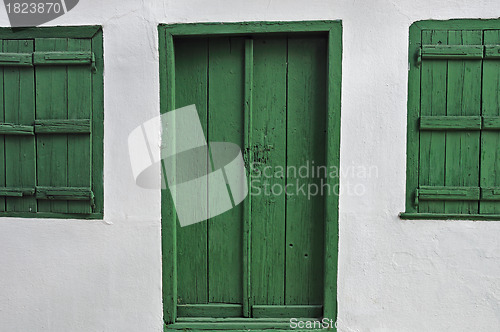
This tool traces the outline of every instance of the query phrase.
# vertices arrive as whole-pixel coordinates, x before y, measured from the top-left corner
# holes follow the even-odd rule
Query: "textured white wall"
[[[135,187],[131,174],[126,143],[128,133],[139,124],[159,113],[157,23],[225,21],[341,19],[344,25],[341,166],[374,166],[379,170],[369,178],[343,178],[343,186],[361,184],[367,189],[363,196],[344,194],[340,199],[340,236],[338,296],[340,318],[344,331],[497,331],[500,326],[500,222],[401,221],[396,215],[404,209],[405,175],[408,28],[412,22],[423,19],[490,18],[500,13],[500,3],[495,0],[447,0],[443,1],[385,0],[332,1],[320,0],[204,0],[141,0],[82,0],[74,10],[46,25],[73,25],[98,24],[103,26],[105,56],[105,221],[1,219],[0,224],[0,331],[161,331],[161,283],[160,192]],[[0,9],[0,26],[9,26],[5,11]]]

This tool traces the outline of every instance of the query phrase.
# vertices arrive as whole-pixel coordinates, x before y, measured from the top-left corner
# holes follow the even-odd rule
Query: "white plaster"
[[[446,0],[442,1],[386,0],[307,0],[210,0],[149,0],[82,0],[73,10],[46,25],[73,25],[98,24],[103,26],[105,54],[105,221],[1,219],[0,224],[0,331],[162,331],[160,213],[160,191],[142,189],[134,184],[126,144],[130,130],[159,114],[157,23],[222,21],[342,19],[343,23],[343,63],[341,167],[354,165],[377,166],[379,175],[364,179],[345,179],[343,185],[360,183],[366,186],[365,196],[343,195],[340,199],[340,236],[338,293],[339,315],[344,331],[404,332],[437,331],[496,331],[500,324],[500,222],[401,221],[396,215],[404,209],[405,179],[408,28],[412,22],[423,19],[492,18],[500,12],[500,3],[495,0]],[[0,13],[0,26],[9,26],[4,9]]]

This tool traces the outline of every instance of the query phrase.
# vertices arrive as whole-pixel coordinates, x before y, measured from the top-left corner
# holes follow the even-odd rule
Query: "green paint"
[[[415,22],[410,28],[410,39],[409,58],[410,62],[408,112],[407,188],[406,212],[400,216],[405,219],[447,219],[492,220],[498,219],[500,205],[496,198],[496,188],[500,185],[499,162],[497,153],[500,142],[499,95],[500,62],[494,53],[500,49],[500,20],[452,20]]]
[[[161,113],[195,103],[208,141],[232,141],[243,148],[246,165],[257,161],[257,167],[299,165],[307,161],[339,167],[341,54],[342,29],[340,22],[249,22],[241,24],[184,24],[159,27],[161,102]],[[289,321],[261,320],[255,316],[285,316],[299,313],[336,318],[336,293],[338,196],[314,197],[310,202],[298,200],[287,201],[285,195],[248,197],[242,205],[208,221],[183,228],[178,226],[169,191],[162,191],[162,229],[164,292],[164,319],[170,329],[233,330],[246,329],[289,329]],[[301,35],[275,36],[271,33],[284,32],[317,32],[309,36]],[[290,180],[280,177],[263,180],[283,186]],[[331,187],[338,184],[338,179],[326,179]],[[250,318],[227,321],[234,316]],[[318,234],[324,235],[326,240],[318,241]]]
[[[17,60],[19,65],[15,66],[11,63],[1,67],[1,83],[3,90],[0,94],[4,108],[0,122],[0,153],[0,172],[5,173],[5,182],[0,184],[0,192],[11,192],[14,187],[29,188],[35,195],[10,195],[6,198],[0,198],[0,216],[9,216],[39,218],[75,218],[90,219],[103,218],[103,182],[102,178],[103,156],[103,70],[102,31],[95,27],[72,27],[68,28],[49,28],[14,30],[0,28],[0,34],[3,38],[0,61]],[[32,59],[32,66],[24,66],[28,59]],[[10,60],[5,53],[14,53],[14,57]],[[95,66],[80,66],[92,62]]]

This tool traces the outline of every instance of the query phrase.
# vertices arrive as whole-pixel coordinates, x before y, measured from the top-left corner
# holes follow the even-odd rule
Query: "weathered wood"
[[[192,303],[203,304],[208,302],[208,235],[207,220],[185,227],[177,226],[177,295],[176,304]],[[175,108],[181,108],[195,103],[204,133],[207,133],[208,85],[208,38],[194,38],[192,39],[182,39],[174,40],[175,52]],[[176,167],[190,167],[187,165],[176,165]],[[193,169],[195,175],[197,170]],[[201,196],[207,193],[200,193]]]
[[[428,59],[439,59],[443,60],[452,59],[450,60],[459,59],[483,59],[484,46],[480,44],[478,45],[462,45],[458,44],[438,45],[427,45],[423,44],[421,50],[421,57],[423,60]]]
[[[0,66],[15,66],[19,67],[24,66],[33,66],[33,64],[32,53],[9,53],[4,52],[0,53]]]
[[[50,187],[36,186],[36,190],[35,195],[37,199],[42,200],[60,200],[64,201],[68,200],[83,201],[93,201],[94,196],[90,188],[68,187]]]
[[[174,56],[172,33],[182,35],[181,30],[160,26],[160,50],[164,47],[166,52],[160,51],[161,60],[170,54],[167,60],[160,63],[160,76],[162,96],[161,106],[162,112],[168,111],[174,100],[176,108],[195,103],[203,124],[208,113],[208,123],[205,128],[208,141],[221,140],[233,142],[233,136],[245,144],[244,158],[247,167],[252,160],[261,172],[265,166],[286,167],[287,152],[295,154],[298,149],[287,144],[287,104],[300,97],[287,96],[291,77],[287,77],[287,36],[266,37],[256,36],[243,43],[244,38],[197,38],[175,39],[175,75],[172,69]],[[237,282],[228,281],[224,290],[219,284],[224,278],[222,271],[232,272],[233,254],[229,254],[226,266],[218,262],[217,254],[227,249],[211,242],[217,239],[223,239],[239,226],[239,258],[240,270],[231,274],[241,276],[239,300],[243,305],[236,304],[240,315],[250,316],[253,302],[259,305],[285,304],[286,233],[296,230],[287,230],[285,195],[255,196],[245,201],[244,217],[239,219],[239,225],[233,224],[222,229],[228,234],[220,234],[216,224],[232,218],[230,211],[209,221],[205,238],[197,236],[192,226],[171,230],[170,219],[174,213],[172,203],[162,191],[162,241],[164,261],[164,315],[169,329],[186,328],[214,330],[225,329],[264,328],[289,328],[289,319],[279,320],[251,318],[247,320],[235,319],[215,319],[207,317],[177,318],[176,311],[180,314],[187,308],[207,308],[201,315],[220,315],[216,306],[224,306],[229,303],[214,304],[206,302],[233,296],[232,288]],[[322,125],[330,132],[326,150],[329,164],[338,166],[338,148],[340,136],[340,97],[341,27],[339,23],[327,43],[334,45],[328,52],[328,68],[323,68],[324,73],[307,73],[308,69],[319,70],[313,63],[306,63],[304,71],[300,67],[300,59],[314,58],[298,45],[296,45],[298,81],[313,82],[328,71],[328,90],[332,95],[322,100],[323,106],[332,112],[322,116]],[[331,317],[336,317],[336,280],[338,197],[328,197],[331,207],[322,206],[329,223],[317,231],[334,239],[327,248],[322,248],[320,264],[326,264],[332,269],[323,274],[332,284],[319,292],[331,301],[327,304]],[[317,106],[320,92],[313,90],[313,96],[296,108]],[[267,182],[266,186],[286,183],[284,178],[263,177],[258,180]],[[300,299],[291,293],[300,288],[289,283],[290,298],[304,303],[311,295],[305,295]],[[187,301],[180,291],[187,287],[191,288],[182,292],[199,298],[198,302]],[[299,123],[295,117],[292,122],[296,127],[306,130],[312,122]],[[305,152],[308,158],[320,153],[320,148]],[[239,111],[231,111],[236,100],[241,97]],[[314,249],[305,239],[303,248]],[[182,264],[181,260],[189,259],[190,267]],[[195,248],[190,252],[181,241]],[[302,160],[300,153],[290,159]],[[338,179],[329,179],[329,184],[338,183]],[[322,56],[325,62],[326,44]],[[305,281],[307,275],[296,278]],[[206,284],[206,298],[202,296]],[[308,38],[299,38],[307,44]],[[236,89],[236,80],[242,81]],[[249,281],[245,287],[245,274]],[[205,283],[200,279],[208,275]],[[314,289],[307,285],[303,285],[305,289]],[[322,134],[312,131],[313,136]],[[246,57],[239,53],[245,50]],[[200,256],[201,267],[197,263]],[[212,278],[220,279],[212,283]]]
[[[420,138],[419,126],[420,108],[420,95],[421,87],[420,83],[421,77],[421,69],[419,55],[422,36],[421,30],[414,24],[410,27],[409,34],[409,48],[408,52],[409,56],[408,88],[407,119],[407,157],[406,180],[406,212],[416,212],[417,208],[414,195],[418,186],[419,162],[419,144],[412,144],[412,142],[419,142]]]
[[[500,220],[500,214],[466,214],[432,213],[401,213],[399,218],[406,220],[472,220],[476,221],[487,220],[496,221]],[[498,204],[493,202],[481,202],[484,203],[491,203]]]
[[[227,23],[194,23],[184,24],[162,25],[166,32],[176,36],[204,35],[205,34],[215,35],[222,34],[242,35],[255,34],[284,33],[303,32],[328,32],[331,28],[333,24],[340,24],[339,21],[297,21],[295,22],[249,22]]]
[[[208,46],[208,114],[207,142],[231,142],[242,148],[244,142],[244,113],[242,109],[244,102],[244,38],[219,37],[209,39]],[[243,278],[242,274],[243,268],[242,260],[243,250],[243,205],[239,205],[226,212],[208,220],[208,301],[215,303],[225,303],[242,304]],[[241,307],[239,315],[241,318]],[[232,195],[229,188],[228,192]]]
[[[95,70],[92,75],[92,159],[92,180],[91,178],[92,187],[95,197],[94,208],[94,212],[102,215],[104,211],[104,183],[103,179],[104,161],[104,98],[104,70],[103,47],[103,34],[102,29],[99,29],[92,38],[92,49],[95,55],[95,62],[94,66]]]
[[[102,33],[102,28],[99,26],[59,26],[55,27],[31,27],[19,29],[17,28],[0,28],[0,38],[7,39],[14,39],[12,40],[21,39],[44,38],[91,38],[101,31]]]
[[[420,118],[420,130],[458,130],[462,131],[467,130],[480,130],[482,125],[482,120],[480,116],[457,116],[450,115],[446,116],[424,116]],[[454,111],[448,108],[450,114]],[[461,98],[457,100],[460,102]],[[457,104],[454,101],[453,104]],[[452,65],[451,63],[448,65]]]
[[[340,169],[341,98],[342,66],[342,24],[333,25],[328,35],[327,64],[327,80],[326,84],[327,88],[326,133],[326,142],[325,146],[327,165],[336,169]],[[338,260],[338,244],[339,236],[338,232],[339,206],[339,194],[333,194],[325,196],[325,229],[324,227],[325,241],[324,280],[323,316],[328,317],[332,317],[337,318],[337,282]],[[327,184],[332,188],[339,188],[339,177],[335,176],[327,178]]]
[[[418,190],[417,195],[419,200],[435,200],[439,201],[452,200],[462,201],[479,200],[480,196],[480,187],[464,187],[442,186],[420,186]]]
[[[481,128],[481,71],[482,65],[480,60],[469,60],[460,60],[448,61],[446,102],[447,116],[455,120],[442,120],[446,125],[461,127],[460,122],[463,126],[459,131],[451,130],[446,132],[445,159],[445,186],[479,187],[479,166],[480,132],[476,130]],[[482,42],[482,31],[448,31],[448,44],[465,45],[470,44],[474,47]],[[454,201],[445,203],[445,210],[439,212],[452,213],[478,214],[478,202]],[[461,131],[470,129],[475,131]]]
[[[213,318],[242,317],[242,305],[238,304],[186,304],[184,305],[178,305],[177,307],[178,317],[208,317]]]
[[[0,122],[5,124],[5,102],[4,104],[5,96],[4,97],[5,80],[4,79],[5,67],[0,67]],[[5,136],[0,135],[0,174],[5,174],[5,166],[6,168],[5,159]],[[0,213],[5,212],[6,208],[5,202],[5,198],[0,196]],[[0,187],[5,187],[6,183],[5,177],[0,177]],[[4,52],[3,51],[4,45],[4,41],[0,39],[0,51]]]
[[[500,57],[500,45],[486,45],[485,48],[485,58],[488,59],[499,59]],[[486,38],[491,38],[492,34],[496,33],[494,32],[496,31],[485,31],[485,44],[486,42]]]
[[[481,190],[481,200],[492,201],[500,201],[500,187],[482,187]]]
[[[496,131],[500,128],[500,92],[499,88],[500,84],[500,62],[496,59],[487,58],[483,61],[482,78],[482,107],[483,123],[484,129],[481,133],[480,162],[480,186],[485,188],[500,187],[500,159],[497,152],[500,148],[500,131]],[[500,214],[500,206],[499,202],[486,200],[479,202],[479,214]],[[484,43],[487,45],[500,44],[500,30],[486,30],[484,33]]]
[[[245,39],[245,55],[244,59],[245,65],[244,100],[244,143],[243,150],[247,171],[247,183],[249,194],[244,201],[243,249],[243,317],[251,317],[251,311],[252,299],[251,292],[252,288],[251,281],[251,259],[252,217],[251,172],[251,166],[253,162],[253,153],[249,153],[253,145],[252,132],[253,123],[252,119],[253,109],[253,63],[253,39]]]
[[[24,125],[8,123],[0,123],[0,135],[27,135],[29,136],[34,135],[34,127],[31,125]]]
[[[273,37],[254,38],[254,65],[253,106],[255,110],[252,114],[252,136],[253,144],[252,148],[254,166],[260,175],[253,178],[254,184],[251,189],[255,192],[252,201],[252,207],[251,278],[253,303],[260,304],[280,305],[285,304],[285,243],[286,215],[284,187],[286,179],[274,176],[277,167],[284,167],[286,163],[286,121],[287,113],[286,106],[287,42],[285,38]],[[257,188],[262,192],[257,194]]]
[[[252,308],[253,317],[258,318],[275,318],[306,317],[317,318],[322,317],[323,311],[323,307],[320,305],[260,305],[254,305]]]
[[[421,88],[420,99],[421,103],[420,108],[421,112],[420,116],[446,116],[447,62],[438,60],[430,59],[421,63]],[[419,180],[419,186],[445,186],[445,155],[446,139],[445,132],[437,131],[420,131]],[[435,45],[442,44],[448,44],[448,36],[446,31],[438,30],[422,31],[422,43]],[[418,207],[418,212],[440,213],[444,211],[444,202],[434,201],[429,202],[421,202]]]
[[[37,120],[54,119],[59,119],[63,120],[68,119],[67,106],[68,101],[67,70],[66,66],[35,66],[36,88],[36,100]],[[68,144],[67,135],[62,134],[60,135],[37,135],[37,184],[41,186],[52,187],[67,187],[68,163]],[[64,38],[41,38],[35,40],[35,52],[42,52],[66,51],[68,47],[68,39]],[[68,203],[65,201],[40,201],[38,204],[38,211],[43,212],[51,212],[68,213]]]
[[[53,126],[55,130],[58,124],[62,124],[58,129],[63,132],[61,127],[65,125],[70,125],[66,129],[68,134],[72,133],[76,134],[91,133],[91,120],[93,115],[92,94],[92,72],[85,67],[79,66],[67,66],[68,105],[67,103],[68,120],[61,122],[57,122],[50,124],[43,129],[47,129]],[[91,187],[92,160],[91,153],[91,135],[68,135],[68,186],[73,187]],[[68,39],[68,50],[72,52],[91,53],[92,45],[90,39]],[[92,213],[92,207],[86,202],[68,202],[68,213]],[[35,131],[38,132],[37,127],[35,121]]]
[[[166,324],[174,323],[177,317],[177,287],[178,283],[177,272],[177,218],[172,196],[167,187],[161,191],[162,200],[161,204],[162,244],[162,273],[163,281],[162,285],[163,299],[163,319]],[[175,109],[175,79],[174,44],[172,35],[166,33],[160,25],[159,30],[160,74],[160,90],[161,94],[160,103],[160,113],[164,114]],[[166,183],[167,174],[166,170],[168,165],[175,173],[175,163],[171,162],[171,166],[162,161],[162,167],[163,183]],[[166,132],[162,132],[162,143],[166,134]]]
[[[37,51],[33,53],[33,64],[38,65],[89,65],[94,63],[95,59],[94,55],[91,51],[83,50],[77,51],[67,51],[49,52],[45,52]],[[89,39],[83,42],[90,44]],[[73,39],[73,43],[78,42],[78,40]]]
[[[485,130],[500,130],[500,116],[484,116],[483,119],[482,129]],[[491,98],[492,96],[490,95],[489,97]],[[484,75],[483,78],[484,80]]]
[[[0,196],[5,197],[3,196],[16,197],[20,197],[33,195],[35,192],[35,188],[21,188],[5,187],[1,187],[0,190]]]
[[[91,123],[90,119],[65,119],[61,120],[57,119],[49,119],[45,120],[35,120],[35,134],[87,134],[91,133]],[[73,107],[68,108],[68,112],[77,112],[79,107],[86,107],[86,112],[80,116],[90,117],[91,110],[90,97],[91,97],[90,93],[88,95],[88,102],[86,102],[77,96],[73,96],[68,101]],[[72,92],[74,94],[90,92],[91,87],[90,81],[87,81],[88,84],[80,84],[78,89],[71,84]],[[85,160],[88,161],[90,160],[89,152],[84,151],[80,151],[80,153],[84,152]],[[85,141],[91,141],[88,137]],[[80,101],[79,105],[76,104]]]
[[[314,170],[319,166],[323,166],[324,174],[309,174],[309,178],[301,178],[299,174],[290,174],[285,181],[292,186],[289,195],[286,199],[286,241],[285,245],[286,257],[285,304],[290,305],[319,304],[323,303],[324,283],[324,246],[325,240],[323,236],[325,225],[325,198],[331,194],[326,184],[327,175],[326,166],[326,152],[324,146],[326,139],[326,105],[327,41],[324,36],[306,36],[302,37],[288,37],[287,104],[286,165],[297,170],[304,166]],[[313,186],[311,192],[315,195],[310,197],[296,193],[297,186],[304,184]],[[271,317],[276,311],[271,310],[266,315],[265,307],[256,313],[259,306],[254,306],[252,310],[255,317]],[[292,311],[290,317],[300,317],[294,314],[301,311]]]
[[[24,127],[18,127],[19,131],[24,131],[29,126],[33,129],[32,125],[35,118],[35,107],[34,72],[32,67],[6,67],[4,70],[4,94],[5,122],[19,125]],[[24,187],[33,188],[36,183],[35,143],[34,136],[30,135],[9,135],[5,136],[5,169],[6,187]],[[15,212],[33,212],[37,211],[37,207],[36,200],[32,197],[24,197],[20,198],[6,198],[6,211]],[[4,40],[4,52],[9,52],[31,54],[34,46],[32,40]]]

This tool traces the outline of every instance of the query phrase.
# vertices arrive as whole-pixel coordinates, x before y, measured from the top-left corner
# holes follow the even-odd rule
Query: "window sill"
[[[6,217],[15,218],[33,218],[40,219],[38,218],[55,219],[103,219],[103,213],[80,214],[64,213],[40,212],[36,213],[24,212],[0,212],[0,218]]]
[[[326,329],[307,329],[291,328],[290,323],[290,319],[279,318],[273,319],[269,318],[265,319],[253,318],[220,318],[216,319],[212,318],[179,318],[178,321],[172,324],[164,325],[164,332],[173,331],[218,331],[233,332],[240,331],[251,332],[264,331],[287,331],[292,330],[323,331]],[[318,320],[318,318],[300,318],[300,320]],[[336,331],[336,329],[330,329],[327,331]]]
[[[399,214],[399,217],[404,220],[460,220],[483,221],[500,221],[500,214],[480,215],[482,214],[449,214],[427,213],[403,213],[405,212]]]

